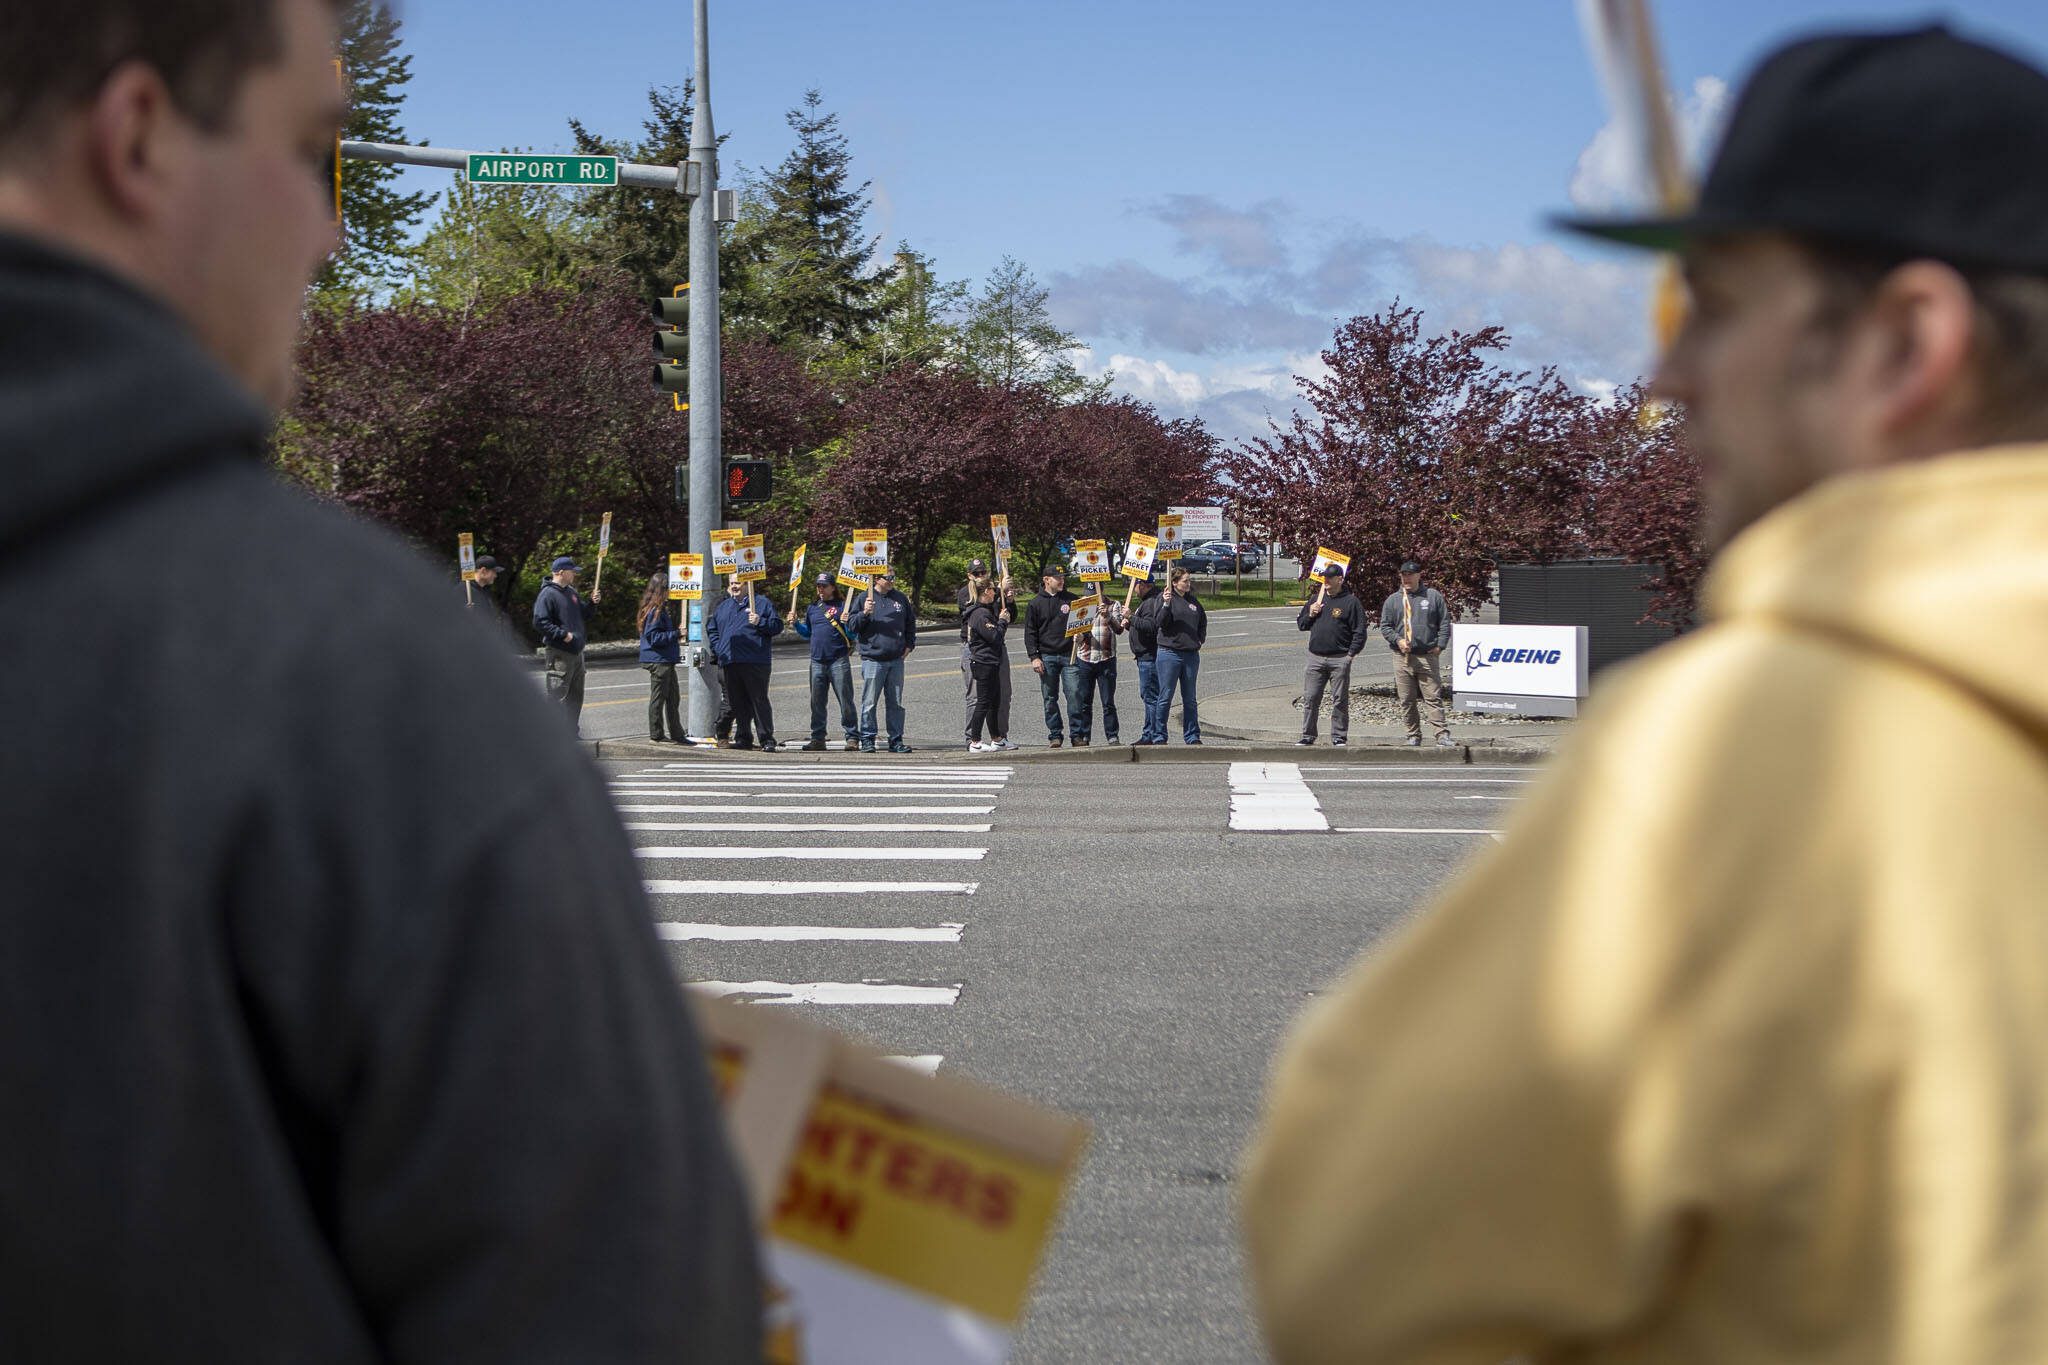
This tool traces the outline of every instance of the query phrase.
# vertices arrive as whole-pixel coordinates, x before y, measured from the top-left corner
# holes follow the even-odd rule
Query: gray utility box
[[[1664,643],[1677,633],[1671,626],[1640,621],[1653,596],[1645,587],[1660,573],[1659,567],[1611,559],[1592,559],[1540,564],[1501,564],[1498,569],[1499,622],[1504,625],[1584,625],[1589,633],[1589,670],[1593,673]]]

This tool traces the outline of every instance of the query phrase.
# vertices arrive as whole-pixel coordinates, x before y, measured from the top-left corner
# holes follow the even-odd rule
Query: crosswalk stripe
[[[1392,827],[1338,827],[1331,832],[1345,834],[1395,834],[1418,835],[1457,835],[1464,836],[1497,835],[1499,831],[1487,829],[1452,828]]]
[[[815,787],[775,786],[750,783],[727,783],[716,786],[703,785],[615,788],[611,792],[615,799],[672,796],[749,794],[764,797],[800,797],[806,799],[852,799],[881,796],[902,799],[923,796],[995,800],[1001,793],[1001,789],[992,787],[948,788],[879,786],[873,787],[855,787],[836,785]]]
[[[695,832],[702,833],[933,833],[966,834],[990,833],[992,824],[899,823],[781,822],[748,821],[704,822],[630,822],[623,825],[626,830],[636,832],[679,833]]]
[[[921,1072],[927,1075],[935,1074],[944,1059],[942,1054],[934,1055],[891,1055],[884,1059]]]
[[[734,925],[661,922],[656,925],[660,938],[676,941],[777,942],[831,941],[959,943],[964,925],[957,922],[925,927],[855,928],[820,926]]]
[[[929,776],[960,776],[983,777],[995,775],[1012,776],[1016,769],[1006,765],[900,765],[892,762],[887,764],[811,764],[819,773]],[[745,763],[702,760],[695,762],[669,763],[657,768],[641,769],[642,773],[669,772],[681,769],[690,769],[702,772],[778,773],[788,775],[797,771],[801,760],[793,760],[789,763]]]
[[[841,846],[796,847],[736,846],[638,847],[634,853],[642,858],[721,860],[730,859],[772,859],[858,861],[890,860],[917,861],[980,861],[988,850],[980,847],[873,847],[850,844]]]
[[[855,881],[831,881],[813,882],[766,880],[695,879],[691,880],[647,880],[643,884],[649,895],[797,895],[816,894],[849,895],[882,893],[907,894],[973,895],[979,887],[977,882]]]
[[[1230,789],[1230,828],[1240,830],[1285,831],[1290,830],[1328,830],[1329,824],[1296,763],[1231,763],[1228,774]]]
[[[750,805],[727,804],[687,805],[680,804],[622,805],[615,807],[620,813],[631,814],[848,814],[845,806],[790,804],[776,801]],[[871,814],[897,814],[980,815],[993,814],[995,807],[991,804],[976,805],[868,805],[857,808]]]
[[[866,981],[855,983],[831,982],[786,983],[771,981],[736,982],[704,980],[689,982],[690,987],[716,996],[737,995],[752,997],[751,1003],[770,1005],[791,1004],[852,1005],[953,1005],[962,988],[959,984],[931,986]]]
[[[1313,779],[1317,785],[1531,785],[1532,779],[1472,778],[1430,778],[1347,778],[1339,779],[1321,778]]]

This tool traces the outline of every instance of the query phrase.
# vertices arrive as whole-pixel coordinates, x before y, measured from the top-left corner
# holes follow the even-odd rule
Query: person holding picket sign
[[[1010,610],[994,580],[985,575],[973,580],[974,601],[968,606],[964,621],[974,682],[966,728],[969,752],[997,752],[1008,747],[1007,734],[999,730],[997,673],[1009,665],[1005,639],[1011,620]],[[985,744],[981,739],[984,725],[989,725],[990,738]]]
[[[1166,711],[1171,707],[1176,689],[1180,692],[1184,744],[1202,744],[1198,719],[1196,681],[1207,628],[1206,611],[1194,593],[1190,572],[1176,564],[1171,572],[1159,612],[1157,668],[1162,727]]]
[[[648,721],[651,741],[687,742],[680,711],[680,687],[676,672],[680,659],[680,627],[667,608],[668,577],[665,571],[651,574],[637,609],[636,620],[640,638],[639,659],[650,678]],[[663,733],[665,716],[667,733]]]
[[[824,751],[828,698],[836,693],[839,706],[841,727],[848,749],[858,747],[859,729],[850,659],[854,644],[843,623],[844,607],[838,600],[838,587],[834,575],[823,571],[814,577],[817,599],[796,624],[797,633],[810,642],[809,680],[811,717],[810,738],[803,748],[808,751]]]

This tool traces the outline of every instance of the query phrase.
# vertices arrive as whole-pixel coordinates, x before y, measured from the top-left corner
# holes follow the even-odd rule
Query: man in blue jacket
[[[819,573],[814,581],[819,599],[806,609],[805,617],[796,624],[797,633],[810,642],[809,680],[811,716],[810,740],[802,747],[808,751],[824,751],[826,711],[828,693],[836,693],[839,703],[842,729],[849,749],[859,742],[859,725],[855,709],[850,659],[852,641],[843,623],[843,606],[837,599],[837,585],[833,573]]]
[[[723,669],[736,732],[735,749],[753,749],[755,731],[759,733],[761,750],[775,752],[771,703],[769,699],[770,639],[781,632],[784,625],[770,598],[751,594],[748,585],[735,579],[728,584],[727,596],[705,620],[705,636]]]
[[[877,706],[880,701],[885,707],[890,753],[908,754],[913,750],[904,741],[905,715],[902,704],[905,659],[916,648],[916,622],[908,599],[894,588],[893,573],[885,568],[875,575],[872,588],[859,598],[849,619],[862,659],[863,690],[859,720],[860,750],[864,753],[874,753],[877,739]]]
[[[548,697],[565,708],[573,730],[577,725],[584,698],[585,672],[586,618],[599,599],[596,594],[585,600],[574,586],[581,570],[572,556],[560,556],[551,562],[552,579],[543,585],[533,606],[532,623],[543,644],[547,666],[546,683]]]

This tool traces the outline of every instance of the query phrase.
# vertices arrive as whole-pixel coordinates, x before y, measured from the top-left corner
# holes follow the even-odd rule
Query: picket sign
[[[854,590],[871,589],[875,572],[888,567],[889,560],[887,528],[855,529],[843,551],[837,582]]]
[[[669,578],[668,597],[672,600],[701,600],[703,585],[703,556],[699,554],[685,554],[677,553],[669,555]]]
[[[1103,608],[1103,599],[1099,593],[1093,593],[1087,596],[1074,599],[1070,605],[1067,625],[1064,634],[1066,638],[1072,638],[1089,632],[1099,623]]]
[[[1007,515],[990,515],[991,536],[995,552],[996,574],[998,581],[1008,577],[1008,562],[1011,552],[1011,537]]]
[[[612,513],[608,511],[602,514],[600,530],[596,570],[593,580],[593,601],[601,590],[602,571],[611,539]]]
[[[466,604],[473,604],[473,586],[476,576],[474,541],[473,532],[458,533],[458,557],[461,577],[465,584],[465,592]]]
[[[715,532],[712,537],[712,573],[723,576],[732,575],[738,571],[738,552],[739,544],[746,534],[743,528],[727,528]]]
[[[1319,545],[1309,574],[1312,579],[1320,579],[1325,569],[1333,565],[1345,571],[1347,576],[1352,557]]]
[[[1157,518],[1157,559],[1163,562],[1182,558],[1182,516],[1178,514],[1163,514]]]
[[[1107,541],[1098,539],[1077,539],[1074,543],[1074,561],[1079,582],[1106,583],[1113,579],[1109,566]]]
[[[793,618],[801,586],[801,579],[807,552],[807,542],[799,545],[794,553],[789,581],[790,593],[790,604],[789,613]]]
[[[1127,539],[1120,573],[1128,579],[1125,609],[1128,613],[1137,582],[1150,580],[1159,543],[1156,536],[1133,532]]]
[[[739,1003],[689,991],[728,1131],[763,1238],[766,1279],[767,1360],[828,1359],[866,1365],[993,1365],[1006,1357],[1088,1134],[1083,1122],[955,1076],[926,1075],[772,1005]]]

